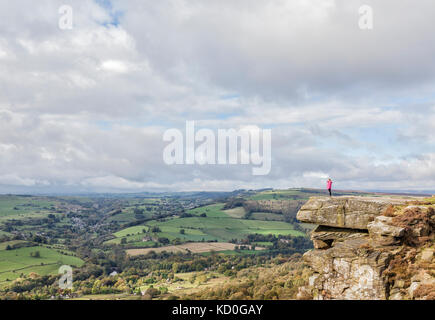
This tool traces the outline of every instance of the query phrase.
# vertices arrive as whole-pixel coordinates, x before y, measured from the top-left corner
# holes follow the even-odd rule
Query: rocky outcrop
[[[299,297],[311,297],[315,299],[351,299],[358,300],[381,299],[410,299],[431,297],[432,291],[435,296],[435,271],[433,259],[434,236],[435,230],[434,211],[432,205],[408,206],[409,199],[372,198],[368,197],[347,197],[327,198],[313,197],[297,212],[297,218],[302,222],[319,224],[310,235],[315,249],[308,252],[303,256],[304,261],[310,268],[312,272],[308,285],[299,289]],[[387,212],[392,216],[385,216]]]
[[[381,215],[390,204],[403,204],[407,200],[399,199],[395,199],[363,197],[336,197],[332,198],[322,197],[313,197],[303,205],[297,214],[297,219],[303,222],[312,223],[327,226],[354,229],[367,229],[367,224],[375,219],[375,217]]]
[[[393,225],[393,217],[379,216],[374,219],[374,221],[367,224],[367,228],[370,235],[370,241],[373,246],[377,246],[379,245],[383,246],[388,245],[393,245],[400,244],[405,232],[405,228],[396,226]]]

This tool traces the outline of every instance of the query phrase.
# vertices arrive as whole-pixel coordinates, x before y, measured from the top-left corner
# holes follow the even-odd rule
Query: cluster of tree
[[[249,234],[246,238],[241,240],[235,238],[229,241],[236,244],[247,245],[252,245],[258,242],[269,242],[273,244],[270,246],[267,254],[275,255],[280,254],[286,254],[303,253],[308,250],[313,248],[312,241],[305,237],[296,237],[288,235],[278,235],[278,236],[271,234]]]
[[[224,210],[231,209],[238,207],[240,207],[244,206],[246,201],[242,198],[236,197],[237,198],[232,198],[228,199],[223,207]]]
[[[8,250],[12,250],[21,248],[26,247],[30,247],[34,246],[34,244],[30,242],[16,242],[18,243],[8,244],[5,249]]]
[[[258,267],[256,266],[240,270],[234,276],[238,281],[230,281],[223,285],[211,286],[194,293],[182,295],[178,298],[191,300],[200,299],[225,300],[241,300],[250,299],[261,300],[284,299],[295,299],[299,287],[306,284],[310,275],[310,270],[304,267],[299,253],[289,258],[278,257],[270,261],[268,268]]]
[[[31,298],[44,299],[61,295],[77,296],[89,294],[130,293],[140,293],[140,288],[146,284],[151,285],[159,281],[169,279],[177,281],[175,274],[181,272],[202,271],[206,269],[217,271],[229,276],[234,275],[237,271],[250,266],[266,264],[270,260],[266,257],[245,256],[227,256],[214,254],[208,257],[186,254],[175,255],[164,253],[152,254],[144,258],[126,259],[125,254],[118,248],[113,252],[93,251],[89,252],[87,262],[84,267],[75,269],[73,276],[73,289],[69,291],[60,290],[58,285],[59,275],[41,276],[33,273],[27,276],[23,276],[0,290],[0,298],[16,298],[20,295],[27,299]],[[120,271],[116,276],[111,275],[114,270]],[[166,292],[152,293],[153,297]],[[31,256],[37,256],[36,252]]]
[[[30,256],[34,258],[39,258],[41,257],[40,252],[41,251],[32,251],[31,253],[30,251]]]
[[[229,277],[240,276],[242,271],[254,268],[267,268],[285,263],[289,260],[289,256],[270,253],[257,255],[222,255],[214,253],[208,256],[204,256],[187,253],[180,253],[174,254],[165,252],[159,253],[152,252],[146,256],[141,256],[128,258],[121,246],[115,246],[108,250],[92,250],[87,247],[78,247],[76,253],[87,261],[83,268],[76,268],[73,275],[74,279],[74,285],[72,290],[60,290],[58,286],[59,275],[47,276],[31,275],[22,277],[0,291],[0,298],[47,299],[51,297],[59,297],[67,295],[70,297],[91,294],[106,294],[127,293],[149,298],[178,298],[169,294],[163,289],[146,291],[144,296],[140,289],[145,285],[152,285],[167,279],[172,282],[177,282],[176,273],[197,272],[217,272]],[[209,296],[213,298],[233,298],[244,292],[242,297],[261,298],[272,298],[271,293],[264,292],[256,283],[252,292],[246,292],[241,287],[227,288],[223,291],[215,288],[211,292],[201,293],[201,297]],[[251,235],[249,241],[262,241],[281,242],[270,236]],[[295,283],[288,280],[286,290],[276,291],[279,297],[286,296]],[[266,280],[264,280],[261,286],[266,286]],[[114,276],[112,275],[113,271],[119,272]]]

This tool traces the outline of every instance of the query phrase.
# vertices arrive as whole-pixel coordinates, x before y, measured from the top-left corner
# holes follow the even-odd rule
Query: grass
[[[179,239],[183,241],[209,241],[220,240],[217,237],[203,232],[202,230],[189,228],[183,226],[161,225],[153,223],[151,225],[145,226],[144,225],[127,228],[114,233],[115,239],[112,239],[105,242],[107,244],[120,244],[123,238],[125,238],[128,246],[147,247],[153,246],[155,242],[151,241],[147,241],[143,242],[142,239],[147,236],[154,238],[167,238],[170,240]],[[150,233],[151,226],[154,226],[157,225],[161,231],[161,232]],[[148,233],[142,233],[144,228]],[[181,232],[182,228],[184,231],[183,235]]]
[[[80,297],[69,299],[72,300],[136,300],[140,298],[140,296],[127,293],[120,293],[116,294],[98,294],[84,295]]]
[[[48,215],[48,213],[54,213],[49,209],[58,203],[58,201],[50,200],[45,198],[37,197],[27,197],[7,195],[2,195],[0,198],[0,220],[11,219],[11,218],[18,219],[22,219],[30,217],[44,217]]]
[[[131,223],[132,222],[137,221],[136,215],[134,213],[134,209],[136,208],[130,207],[127,208],[122,210],[122,213],[117,214],[112,216],[108,218],[108,221],[115,221],[121,224]],[[146,218],[151,218],[153,214],[153,211],[148,211],[144,210],[143,217]],[[146,207],[139,207],[141,206],[137,207],[140,209],[144,209]]]
[[[239,207],[223,211],[224,203],[217,203],[188,210],[188,213],[194,216],[182,218],[174,217],[164,220],[154,220],[146,222],[142,225],[130,227],[119,231],[113,234],[116,238],[104,242],[107,244],[121,244],[121,241],[126,242],[126,246],[141,248],[153,247],[158,238],[166,238],[171,241],[177,239],[186,242],[204,242],[211,241],[226,242],[236,239],[244,239],[248,234],[306,236],[302,232],[295,230],[292,224],[283,221],[283,216],[278,214],[261,212],[253,213],[250,220],[242,219],[245,215],[245,211],[243,207]],[[150,237],[154,241],[141,241],[146,236]],[[153,227],[158,227],[161,232],[151,232]]]
[[[25,243],[27,241],[19,240],[11,240],[13,241],[8,241],[0,243],[0,250],[5,250],[8,245],[12,247],[13,245],[21,243]]]
[[[165,251],[168,252],[187,252],[189,251],[193,253],[202,253],[214,251],[216,252],[225,251],[232,251],[236,245],[231,243],[219,242],[192,242],[187,244],[166,246],[157,248],[137,249],[131,249],[127,250],[127,254],[131,256],[140,255],[145,255],[153,251],[157,253]]]
[[[198,216],[205,213],[208,217],[216,218],[221,217],[229,217],[229,215],[225,212],[227,211],[222,210],[224,203],[217,203],[219,204],[214,204],[197,208],[189,210],[188,209],[188,213]]]
[[[0,283],[4,283],[8,281],[13,280],[19,277],[21,273],[26,274],[33,272],[43,275],[52,274],[56,273],[60,266],[65,265],[69,265],[73,267],[80,267],[85,263],[81,259],[73,256],[65,255],[56,250],[42,246],[35,246],[33,247],[27,247],[11,250],[0,250]],[[41,257],[32,257],[30,253],[39,251]]]
[[[268,246],[272,246],[273,244],[272,242],[266,241],[260,241],[252,243],[257,246],[268,247]]]
[[[283,214],[279,214],[266,212],[254,212],[251,214],[251,218],[253,219],[260,220],[269,220],[278,221],[282,221],[284,220],[284,216]]]
[[[242,207],[235,207],[237,208],[229,209],[224,211],[227,215],[228,216],[234,218],[243,218],[245,216],[246,212],[244,208]]]
[[[135,209],[143,209],[143,218],[151,218],[155,214],[155,210],[156,205],[160,204],[162,200],[158,199],[151,198],[149,199],[133,199],[129,200],[127,206],[123,207],[122,212],[117,214],[113,215],[106,220],[111,221],[115,221],[121,224],[124,224],[134,222],[138,220],[134,212]],[[149,212],[147,208],[152,208]]]
[[[156,242],[152,241],[139,241],[135,242],[132,242],[128,243],[128,246],[140,248],[147,248],[152,247],[154,246]]]
[[[126,237],[128,235],[133,235],[140,234],[143,236],[144,233],[143,232],[144,228],[146,230],[150,229],[148,227],[142,225],[138,226],[135,226],[124,229],[113,234],[118,238]]]
[[[221,241],[229,241],[233,239],[239,239],[244,238],[244,235],[240,233],[240,229],[235,229],[215,228],[210,228],[205,230],[205,232],[211,236],[212,236]]]
[[[279,221],[243,220],[245,219],[223,218],[215,218],[192,217],[186,218],[173,219],[162,222],[154,221],[147,223],[152,226],[157,226],[165,232],[165,228],[170,227],[178,229],[185,228],[186,233],[195,229],[200,230],[205,234],[213,237],[220,241],[227,241],[235,238],[239,239],[243,238],[248,234],[252,234],[256,233],[260,234],[264,234],[304,236],[304,233],[294,230],[292,225],[288,223]]]
[[[143,234],[136,234],[134,235],[133,235],[122,237],[117,238],[106,241],[105,244],[121,244],[122,239],[125,238],[129,246],[131,243],[135,243],[142,242],[142,240],[145,235]],[[144,244],[146,243],[144,242],[143,242]]]
[[[178,239],[189,242],[216,241],[225,242],[234,239],[243,239],[249,234],[262,234],[305,236],[305,234],[294,229],[292,224],[281,221],[248,220],[226,216],[225,212],[221,211],[222,204],[218,204],[195,209],[194,213],[199,215],[203,212],[207,212],[207,217],[202,217],[198,216],[183,218],[173,218],[163,221],[152,220],[143,225],[130,227],[114,233],[115,238],[105,242],[108,244],[120,244],[123,238],[125,238],[128,246],[145,247],[153,246],[155,242],[141,242],[146,235],[152,238],[167,238],[170,240]],[[151,227],[158,227],[162,232],[150,233]],[[268,217],[272,220],[273,214],[260,213],[263,218]],[[144,228],[148,233],[143,233]],[[215,216],[210,218],[209,214]],[[184,234],[180,231],[184,229]]]
[[[299,190],[268,190],[266,191],[260,192],[254,195],[249,198],[251,200],[282,200],[307,199],[309,198],[309,194],[304,193]]]

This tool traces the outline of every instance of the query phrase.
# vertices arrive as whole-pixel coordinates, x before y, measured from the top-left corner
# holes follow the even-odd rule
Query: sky
[[[220,190],[305,187],[324,188],[328,177],[333,179],[335,188],[359,190],[435,190],[435,2],[431,0],[385,0],[381,1],[335,0],[101,0],[17,0],[0,2],[0,193],[46,193]],[[167,165],[161,157],[167,143],[162,138],[166,129],[175,128],[183,131],[187,121],[195,121],[195,126],[213,130],[254,126],[271,130],[271,173],[254,177],[250,165]],[[59,9],[63,4],[72,7],[72,29],[59,28]],[[373,11],[373,29],[361,29],[359,7],[369,5]]]

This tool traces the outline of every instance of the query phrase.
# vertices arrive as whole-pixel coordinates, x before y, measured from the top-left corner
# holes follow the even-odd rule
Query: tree
[[[151,229],[151,232],[156,233],[161,232],[161,229],[159,227],[155,226]]]
[[[166,287],[160,287],[160,292],[163,294],[168,293],[168,288]]]
[[[156,297],[160,294],[160,290],[153,288],[150,287],[150,288],[145,291],[145,294],[150,296],[152,298]]]
[[[134,210],[134,214],[137,215],[143,215],[144,213],[144,209],[140,209],[136,208]]]
[[[158,237],[158,242],[162,243],[163,244],[169,244],[169,242],[170,242],[168,238],[164,237],[160,237],[159,239]]]
[[[31,252],[30,255],[32,257],[36,258],[40,258],[41,256],[40,257],[40,252],[38,251],[33,251],[35,252]]]
[[[180,234],[184,234],[183,235],[185,234],[185,229],[180,229]]]

